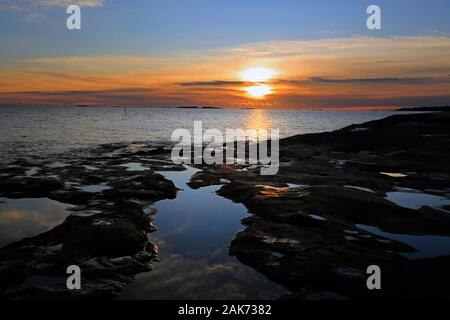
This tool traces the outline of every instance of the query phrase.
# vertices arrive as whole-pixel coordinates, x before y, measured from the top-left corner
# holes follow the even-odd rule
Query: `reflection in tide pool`
[[[402,188],[397,188],[396,191],[390,192],[387,193],[387,199],[390,201],[395,203],[400,206],[412,209],[418,209],[424,206],[427,206],[444,211],[447,211],[442,207],[450,205],[450,200],[444,197],[431,194],[424,193],[420,191],[412,189]]]
[[[419,259],[433,258],[436,257],[450,255],[450,237],[446,236],[422,235],[418,235],[396,234],[385,232],[374,226],[364,225],[357,225],[358,228],[379,236],[404,243],[412,247],[418,251],[410,253],[403,253],[402,255],[412,260]]]
[[[0,248],[12,242],[20,240],[24,238],[34,236],[47,231],[60,224],[65,220],[70,213],[67,209],[72,206],[53,201],[47,198],[31,199],[18,199],[20,200],[0,198]]]
[[[104,191],[112,189],[113,188],[105,185],[89,185],[91,186],[87,186],[81,187],[81,190],[85,192],[92,193],[100,193]]]
[[[144,166],[140,163],[125,163],[127,164],[119,165],[128,169],[126,170],[130,172],[137,171],[143,171],[148,170],[150,169]]]
[[[186,185],[192,175],[199,171],[189,167],[185,172],[160,172],[168,179],[172,180],[178,188],[183,189],[175,200],[167,200],[158,202],[155,206],[158,211],[155,217],[155,225],[159,228],[157,232],[150,234],[151,241],[158,244],[160,262],[154,263],[154,270],[148,273],[138,275],[136,280],[128,286],[120,297],[122,299],[276,299],[288,293],[285,288],[273,283],[253,269],[242,264],[235,258],[228,255],[228,248],[236,233],[243,228],[240,222],[242,218],[248,216],[247,211],[243,205],[234,203],[215,194],[221,186],[212,186],[194,190]]]

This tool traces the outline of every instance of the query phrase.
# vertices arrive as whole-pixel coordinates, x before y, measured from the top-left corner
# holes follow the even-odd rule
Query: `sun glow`
[[[273,70],[265,68],[251,68],[245,70],[241,72],[241,78],[245,81],[258,83],[256,82],[264,82],[270,79],[274,76],[275,72]]]
[[[261,99],[268,95],[273,93],[273,88],[265,83],[274,77],[275,73],[273,70],[266,68],[258,67],[256,68],[250,68],[245,70],[240,73],[241,78],[245,81],[254,83],[254,85],[246,88],[245,89],[249,96],[253,98]]]
[[[272,94],[273,92],[271,87],[267,85],[256,85],[258,86],[253,86],[246,88],[247,93],[253,97],[258,98],[262,98],[267,95]]]

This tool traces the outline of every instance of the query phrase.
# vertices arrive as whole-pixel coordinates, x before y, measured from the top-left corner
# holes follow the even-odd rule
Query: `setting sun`
[[[253,86],[246,88],[247,93],[253,97],[256,98],[261,98],[265,96],[273,93],[272,89],[270,86],[264,85],[256,85],[258,86]]]
[[[242,79],[249,82],[264,82],[270,79],[274,76],[275,72],[272,70],[265,68],[249,68],[251,69],[244,70],[241,74]]]
[[[272,70],[267,68],[258,67],[244,70],[239,74],[244,81],[256,83],[254,84],[256,85],[245,88],[245,91],[253,98],[264,98],[265,96],[273,93],[273,88],[266,84],[261,84],[271,79],[276,73]]]

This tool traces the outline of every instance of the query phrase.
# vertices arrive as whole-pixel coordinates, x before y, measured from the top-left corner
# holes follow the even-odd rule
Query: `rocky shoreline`
[[[206,185],[224,177],[232,182],[220,188],[220,195],[244,204],[253,215],[244,221],[246,228],[231,242],[230,253],[246,264],[265,274],[271,279],[286,286],[294,293],[286,299],[448,299],[448,287],[450,283],[450,238],[443,238],[446,242],[440,244],[447,249],[447,256],[419,259],[409,259],[407,254],[417,252],[416,248],[384,235],[450,236],[450,214],[446,205],[441,208],[424,205],[414,209],[404,207],[386,199],[388,192],[402,189],[448,199],[450,195],[450,112],[426,114],[396,115],[385,119],[348,127],[335,132],[292,137],[281,141],[281,169],[276,177],[260,177],[258,168],[207,168],[195,178],[203,183],[193,182],[193,186]],[[366,287],[367,267],[374,264],[380,266],[383,273],[383,290],[370,292]],[[373,234],[370,230],[380,230],[379,234]]]
[[[245,228],[231,243],[230,252],[242,262],[267,275],[270,279],[287,287],[292,293],[287,299],[311,299],[448,298],[447,289],[450,283],[450,253],[446,256],[411,259],[408,255],[417,252],[416,248],[386,235],[450,236],[450,214],[448,205],[438,207],[430,205],[408,208],[388,199],[390,193],[403,189],[446,198],[450,196],[450,112],[397,115],[385,119],[352,126],[334,132],[296,136],[282,140],[280,144],[281,171],[275,176],[260,176],[258,166],[197,166],[203,170],[191,178],[190,185],[193,189],[228,181],[219,191],[220,195],[245,205],[252,215],[243,221]],[[177,189],[174,184],[155,172],[181,170],[185,169],[170,162],[170,146],[130,144],[112,144],[96,148],[86,156],[31,161],[19,160],[0,169],[0,197],[12,199],[44,197],[71,205],[71,215],[59,226],[38,236],[12,243],[0,250],[0,297],[10,299],[114,298],[138,273],[150,271],[159,249],[148,240],[147,234],[156,230],[152,223],[151,205],[157,201],[176,197]],[[66,268],[74,263],[82,268],[84,285],[82,291],[68,291],[65,286]],[[372,264],[379,265],[383,272],[383,291],[367,291],[365,269]],[[45,277],[51,285],[38,287],[28,285],[30,277]],[[86,186],[93,186],[96,192],[86,191]],[[380,231],[377,235],[370,231],[374,228]]]
[[[72,213],[62,224],[49,231],[37,236],[19,241],[0,249],[0,297],[12,299],[17,298],[46,299],[83,298],[114,298],[133,278],[135,274],[152,270],[152,260],[157,259],[157,247],[148,241],[147,234],[156,230],[152,223],[152,216],[156,213],[150,209],[151,204],[159,200],[176,198],[177,190],[174,184],[154,171],[183,170],[183,167],[175,166],[166,160],[171,150],[160,147],[140,146],[137,153],[135,145],[126,146],[120,144],[102,146],[89,157],[78,159],[64,158],[64,162],[46,161],[35,163],[24,161],[17,161],[1,169],[0,195],[11,199],[44,197],[74,206],[69,209]],[[66,268],[70,265],[78,265],[82,270],[83,282],[82,291],[68,291],[65,284]],[[150,170],[134,171],[122,165],[127,158],[133,166],[133,160],[137,159]],[[35,287],[26,285],[31,277],[45,277],[45,286]],[[82,186],[91,186],[98,190],[84,191]]]

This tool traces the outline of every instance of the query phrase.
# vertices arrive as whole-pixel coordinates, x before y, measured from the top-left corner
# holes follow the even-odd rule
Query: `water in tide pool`
[[[386,111],[319,111],[235,110],[213,109],[170,109],[128,108],[126,113],[123,108],[82,108],[62,106],[56,107],[36,107],[0,106],[0,162],[7,162],[23,157],[43,156],[65,152],[69,150],[94,146],[106,143],[143,141],[162,142],[169,142],[173,130],[180,128],[193,129],[194,121],[202,120],[204,129],[215,128],[222,130],[240,128],[246,129],[269,128],[280,129],[281,138],[298,134],[322,132],[335,130],[349,125],[383,118],[393,113]]]
[[[51,229],[60,224],[69,216],[70,211],[66,210],[72,207],[46,198],[30,199],[12,199],[0,198],[0,248],[13,242],[18,241],[24,238],[36,236]]]
[[[159,256],[160,262],[155,263],[153,271],[138,275],[136,280],[127,286],[119,298],[126,299],[174,300],[179,299],[199,300],[208,299],[274,299],[279,298],[289,293],[287,289],[270,281],[263,275],[251,268],[240,263],[236,258],[229,255],[228,248],[236,233],[244,228],[240,221],[249,215],[248,210],[241,204],[237,204],[214,193],[222,186],[211,186],[193,190],[187,184],[192,175],[199,170],[189,168],[182,172],[160,172],[168,179],[172,180],[181,190],[176,199],[157,202],[154,206],[157,210],[154,222],[159,230],[149,235],[150,240],[158,245],[160,250]]]

